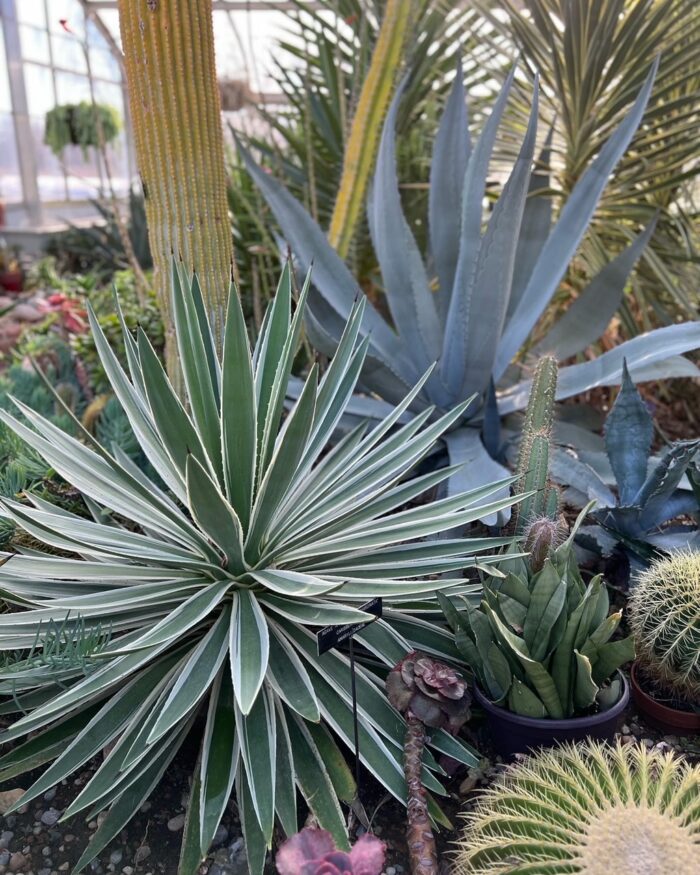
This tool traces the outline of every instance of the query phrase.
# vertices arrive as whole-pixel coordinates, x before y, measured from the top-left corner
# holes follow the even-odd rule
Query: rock
[[[122,860],[123,856],[123,852],[118,849],[110,853],[109,862],[115,866],[119,864]]]
[[[8,848],[10,843],[14,836],[14,832],[10,831],[3,831],[0,835],[0,850]]]
[[[629,735],[630,733],[630,729],[628,725],[624,724],[621,728],[621,734],[625,735]]]
[[[42,814],[41,819],[41,823],[48,827],[51,827],[57,824],[61,816],[61,812],[54,808],[50,808]]]
[[[69,870],[70,866],[69,862],[64,862],[66,863],[62,863],[58,868],[58,871],[62,872],[67,871]]]
[[[224,843],[228,837],[228,830],[223,824],[219,824],[212,840],[212,845],[216,846],[220,845]]]
[[[9,863],[11,856],[10,852],[3,848],[0,852],[0,866],[4,867]]]
[[[126,875],[133,875],[134,869],[134,867],[130,866],[125,866],[122,870],[123,874]]]
[[[57,793],[57,788],[55,787],[46,792],[43,797],[46,802],[51,802],[56,797]]]
[[[471,792],[477,786],[479,778],[478,774],[469,774],[461,783],[459,789],[459,795],[464,796]]]
[[[9,860],[9,870],[14,873],[18,872],[27,867],[30,862],[24,854],[20,852],[17,852],[12,854]]]
[[[47,314],[29,303],[20,303],[11,310],[13,320],[24,322],[37,322],[43,320]]]
[[[168,830],[173,832],[177,832],[183,828],[185,821],[185,814],[181,813],[168,820],[167,825]]]
[[[147,845],[141,845],[136,851],[134,855],[134,861],[137,865],[142,862],[146,860],[151,854],[151,848]]]
[[[52,870],[49,868],[44,868],[40,870],[39,870],[37,874],[38,875],[51,875]]]
[[[0,815],[6,814],[7,810],[11,807],[24,795],[26,791],[20,788],[16,788],[2,792],[0,792]]]

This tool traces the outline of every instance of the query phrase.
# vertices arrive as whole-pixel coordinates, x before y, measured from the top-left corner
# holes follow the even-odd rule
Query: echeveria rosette
[[[0,616],[0,650],[10,654],[0,668],[0,715],[16,715],[2,740],[22,742],[0,759],[0,781],[53,761],[19,804],[38,797],[107,747],[110,753],[65,812],[67,816],[108,812],[76,867],[80,872],[117,835],[155,787],[197,719],[204,719],[179,875],[196,873],[233,791],[239,804],[251,875],[262,872],[276,820],[288,836],[297,832],[297,794],[303,796],[341,850],[349,850],[341,801],[351,801],[356,789],[338,743],[353,747],[352,698],[348,657],[337,650],[318,656],[314,631],[321,625],[363,622],[362,603],[381,595],[385,615],[356,636],[372,658],[358,663],[356,675],[361,758],[393,796],[405,800],[402,722],[384,695],[376,664],[389,667],[417,646],[441,658],[460,659],[450,635],[421,616],[435,613],[435,590],[474,591],[461,572],[508,539],[429,539],[478,518],[476,504],[504,483],[426,504],[413,501],[449,477],[451,470],[406,477],[460,414],[459,408],[431,423],[429,412],[402,425],[402,416],[421,387],[421,381],[373,430],[362,424],[329,448],[364,362],[368,342],[360,340],[363,301],[354,309],[339,347],[321,379],[313,367],[297,402],[284,414],[286,388],[301,332],[308,279],[292,316],[292,279],[287,265],[252,352],[238,295],[231,289],[222,355],[213,341],[197,280],[173,271],[172,308],[185,400],[181,402],[144,332],[123,332],[128,369],[123,369],[91,312],[95,343],[113,391],[150,466],[147,474],[117,447],[104,447],[75,420],[79,441],[19,402],[20,419],[2,410],[1,419],[84,497],[90,517],[78,516],[29,493],[26,503],[2,498],[1,512],[46,547],[18,554],[0,570],[2,597],[20,611]],[[436,751],[473,765],[476,755],[445,730],[434,730],[430,742]],[[422,777],[431,793],[443,793],[433,758]],[[491,503],[494,511],[513,503],[511,497]]]
[[[429,814],[425,790],[422,779],[423,754],[427,736],[424,728],[440,729],[445,728],[455,735],[470,717],[470,698],[464,678],[453,668],[423,653],[413,652],[406,655],[387,676],[386,687],[388,698],[392,705],[406,717],[406,730],[404,744],[404,767],[407,789],[407,841],[412,875],[437,875],[437,851]]]
[[[349,852],[342,851],[337,848],[331,834],[324,830],[307,827],[287,840],[277,851],[275,862],[279,875],[381,875],[384,865],[386,849],[384,843],[374,836],[367,833],[359,838]]]

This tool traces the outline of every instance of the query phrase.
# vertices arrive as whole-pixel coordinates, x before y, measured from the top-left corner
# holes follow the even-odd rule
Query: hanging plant
[[[104,143],[109,143],[116,138],[121,128],[121,121],[117,110],[110,106],[83,101],[77,104],[65,104],[56,106],[46,114],[44,142],[49,146],[54,154],[60,156],[67,145],[77,145],[81,147],[83,157],[87,159],[87,151],[89,147],[97,148],[100,144],[100,126]]]

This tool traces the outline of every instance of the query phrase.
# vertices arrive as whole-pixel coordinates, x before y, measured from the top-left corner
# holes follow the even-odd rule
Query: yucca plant
[[[638,660],[648,676],[692,703],[700,702],[700,550],[684,550],[654,561],[650,567],[637,578],[629,600],[629,625],[636,642]]]
[[[551,229],[549,199],[533,195],[548,184],[546,173],[531,173],[537,128],[538,98],[536,87],[528,125],[516,162],[483,232],[483,206],[490,158],[513,80],[513,71],[496,102],[476,144],[471,144],[461,71],[457,74],[435,141],[430,179],[429,239],[431,259],[423,258],[403,213],[396,168],[395,127],[403,88],[395,95],[384,128],[368,210],[369,227],[381,270],[392,325],[372,305],[367,307],[361,331],[370,343],[360,385],[393,404],[434,360],[439,363],[410,408],[416,414],[431,406],[444,413],[472,394],[476,397],[444,438],[451,464],[468,462],[448,484],[455,492],[501,477],[506,472],[498,460],[498,416],[525,407],[530,383],[511,362],[532,340],[532,330],[549,305],[585,233],[607,179],[632,138],[642,115],[655,78],[655,64],[630,110],[579,179]],[[356,281],[307,212],[271,175],[264,173],[244,150],[248,167],[272,209],[302,269],[315,261],[314,284],[307,321],[310,340],[322,353],[333,353],[357,293]],[[691,322],[650,332],[596,358],[560,369],[557,398],[564,398],[620,380],[624,356],[638,378],[699,374],[698,369],[679,354],[700,346],[700,322]],[[623,252],[606,266],[531,352],[553,354],[559,362],[582,352],[602,334],[618,307],[627,276],[650,236],[652,224]],[[372,417],[378,403],[370,398],[353,402],[356,412]]]
[[[471,812],[465,814],[465,828],[455,858],[457,875],[491,875],[502,873],[563,875],[569,873],[597,875],[613,872],[619,875],[691,875],[697,868],[697,852],[700,841],[700,768],[672,755],[635,745],[609,747],[590,741],[579,746],[568,745],[534,755],[512,767],[501,782],[488,789]]]
[[[475,503],[504,484],[414,507],[411,501],[449,476],[450,469],[404,481],[404,477],[462,412],[461,406],[429,424],[429,411],[402,426],[397,425],[429,375],[373,430],[359,425],[328,453],[326,445],[354,389],[369,343],[359,339],[364,303],[356,304],[334,358],[321,380],[313,367],[299,399],[282,423],[286,389],[311,281],[306,281],[292,319],[292,273],[288,264],[252,355],[238,295],[230,288],[223,354],[218,356],[198,283],[174,268],[171,303],[188,407],[179,400],[145,333],[124,334],[129,373],[121,367],[92,312],[89,316],[104,370],[155,475],[149,478],[120,450],[103,447],[84,429],[81,443],[18,401],[22,420],[2,410],[1,419],[83,495],[95,519],[84,519],[28,494],[29,505],[2,498],[3,513],[48,548],[16,554],[0,572],[0,594],[22,610],[0,621],[0,650],[40,649],[48,624],[62,625],[64,636],[80,636],[98,628],[109,633],[110,641],[75,667],[20,660],[0,672],[1,713],[20,715],[1,740],[29,738],[0,759],[0,781],[55,760],[18,804],[33,799],[112,744],[110,753],[64,814],[108,812],[74,870],[81,871],[118,833],[151,792],[201,715],[201,754],[195,770],[180,866],[180,875],[193,875],[206,852],[235,785],[251,873],[261,873],[276,817],[287,835],[297,831],[297,788],[341,848],[349,849],[339,801],[353,799],[354,783],[335,739],[348,745],[353,737],[349,659],[335,650],[319,656],[313,630],[320,625],[356,623],[371,617],[360,608],[367,598],[382,596],[386,616],[356,636],[371,655],[356,671],[361,760],[393,796],[407,798],[402,769],[403,720],[384,697],[382,672],[415,647],[444,659],[459,659],[450,634],[413,615],[433,606],[436,589],[473,590],[461,572],[502,539],[417,540],[476,519]],[[445,731],[434,730],[431,747],[472,764],[475,754]],[[436,759],[426,754],[423,781],[430,792],[441,793]],[[507,497],[490,505],[495,512],[514,501]],[[446,822],[434,802],[431,816]],[[409,599],[413,614],[400,610]]]

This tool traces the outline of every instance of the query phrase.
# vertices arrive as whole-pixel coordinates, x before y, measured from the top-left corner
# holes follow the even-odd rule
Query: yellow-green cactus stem
[[[567,746],[537,754],[510,769],[503,782],[488,789],[468,815],[456,860],[455,875],[494,875],[502,873],[609,875],[696,875],[700,845],[700,766],[691,766],[675,756],[633,745],[611,747],[592,742],[577,746]]]
[[[412,16],[414,0],[387,0],[383,19],[368,72],[362,87],[346,144],[341,179],[328,234],[330,243],[342,258],[346,258],[363,205],[368,182],[374,163],[383,120],[389,102],[396,73],[400,66],[409,21]]]
[[[196,269],[216,339],[221,339],[226,300],[233,263],[233,246],[226,193],[223,136],[216,74],[211,0],[119,0],[118,5],[130,109],[138,164],[143,186],[150,244],[154,262],[156,291],[168,325],[171,256],[179,257],[190,272]],[[166,350],[169,372],[173,374],[175,350]]]

